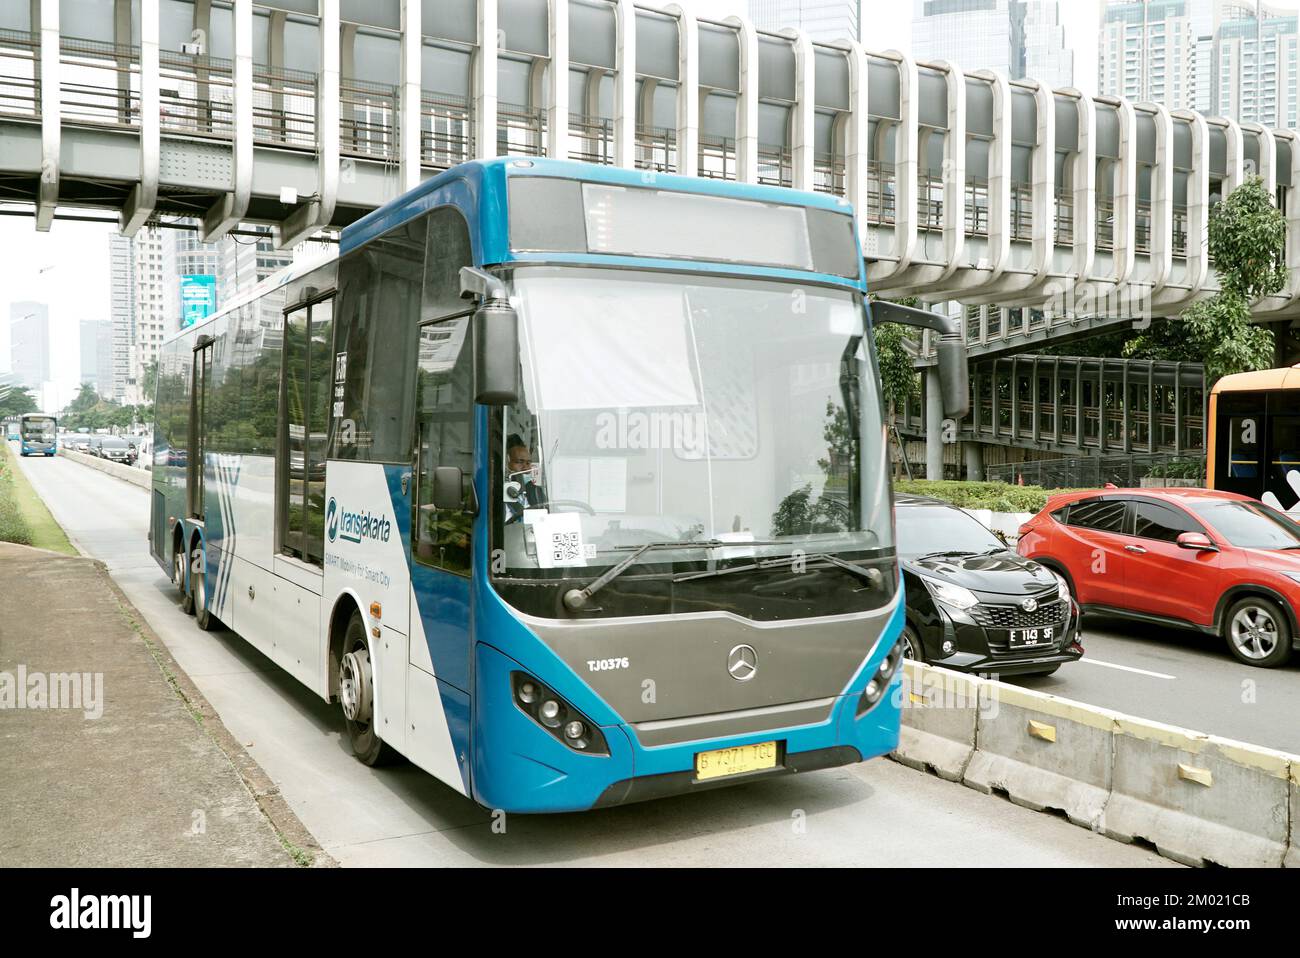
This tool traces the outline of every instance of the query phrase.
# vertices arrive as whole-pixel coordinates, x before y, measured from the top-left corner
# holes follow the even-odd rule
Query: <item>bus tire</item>
[[[354,612],[347,624],[339,665],[339,700],[344,719],[348,739],[355,757],[364,764],[371,767],[387,764],[395,759],[397,753],[384,743],[375,730],[373,722],[374,686],[365,625],[359,613]]]
[[[186,558],[188,553],[181,543],[177,543],[174,553],[173,568],[173,580],[181,596],[180,608],[183,613],[192,614],[194,610],[193,597],[188,586],[186,572]]]
[[[197,571],[191,575],[191,586],[193,610],[197,626],[204,631],[211,631],[219,626],[219,620],[209,609],[206,570],[206,556],[204,552],[203,557],[203,571]],[[202,547],[196,545],[195,552],[200,552]]]

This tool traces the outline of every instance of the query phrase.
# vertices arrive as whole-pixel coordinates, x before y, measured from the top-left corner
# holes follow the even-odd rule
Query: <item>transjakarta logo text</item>
[[[390,541],[392,521],[381,515],[372,514],[368,511],[360,512],[349,511],[339,506],[336,499],[331,497],[327,505],[326,516],[326,526],[328,539],[332,542],[338,539],[359,544],[364,539],[386,542]]]

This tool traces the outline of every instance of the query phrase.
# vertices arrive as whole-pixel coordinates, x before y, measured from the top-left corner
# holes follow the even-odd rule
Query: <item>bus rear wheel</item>
[[[181,596],[180,610],[187,614],[192,614],[194,610],[194,602],[193,597],[187,586],[186,577],[186,562],[187,550],[178,542],[174,551],[173,566],[173,581]]]
[[[342,710],[348,738],[355,757],[368,766],[386,765],[395,758],[395,752],[382,741],[374,727],[374,681],[365,627],[360,615],[354,612],[348,623],[339,664],[339,700]]]

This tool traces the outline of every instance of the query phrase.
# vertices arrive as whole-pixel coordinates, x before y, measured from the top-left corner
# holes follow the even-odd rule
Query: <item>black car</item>
[[[1079,615],[1066,583],[1048,568],[1019,556],[977,520],[964,511],[941,500],[905,495],[895,497],[898,551],[906,592],[906,623],[903,639],[905,656],[957,671],[1005,675],[1052,674],[1064,663],[1078,660],[1084,653],[1078,634]]]

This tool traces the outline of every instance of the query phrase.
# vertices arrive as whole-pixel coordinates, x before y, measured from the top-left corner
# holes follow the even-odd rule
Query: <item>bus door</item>
[[[1215,462],[1214,467],[1216,489],[1259,498],[1264,492],[1265,456],[1268,423],[1265,397],[1259,393],[1237,393],[1225,392],[1217,397]]]
[[[412,585],[417,603],[411,617],[419,616],[435,676],[468,694],[470,642],[469,610],[473,520],[474,419],[472,341],[468,314],[423,324],[420,328],[416,361],[416,407],[411,546]],[[435,485],[444,492],[459,482],[459,506],[439,508],[435,498]],[[420,633],[413,621],[411,634],[413,643]]]
[[[1293,514],[1300,514],[1300,415],[1296,415],[1294,393],[1279,392],[1269,395],[1269,414],[1267,468],[1265,474],[1265,487],[1261,497],[1270,505]]]
[[[210,336],[200,336],[193,352],[192,388],[189,416],[189,433],[191,440],[187,464],[187,517],[203,523],[205,515],[205,460],[208,404],[210,400],[210,380],[212,368],[213,340]]]

